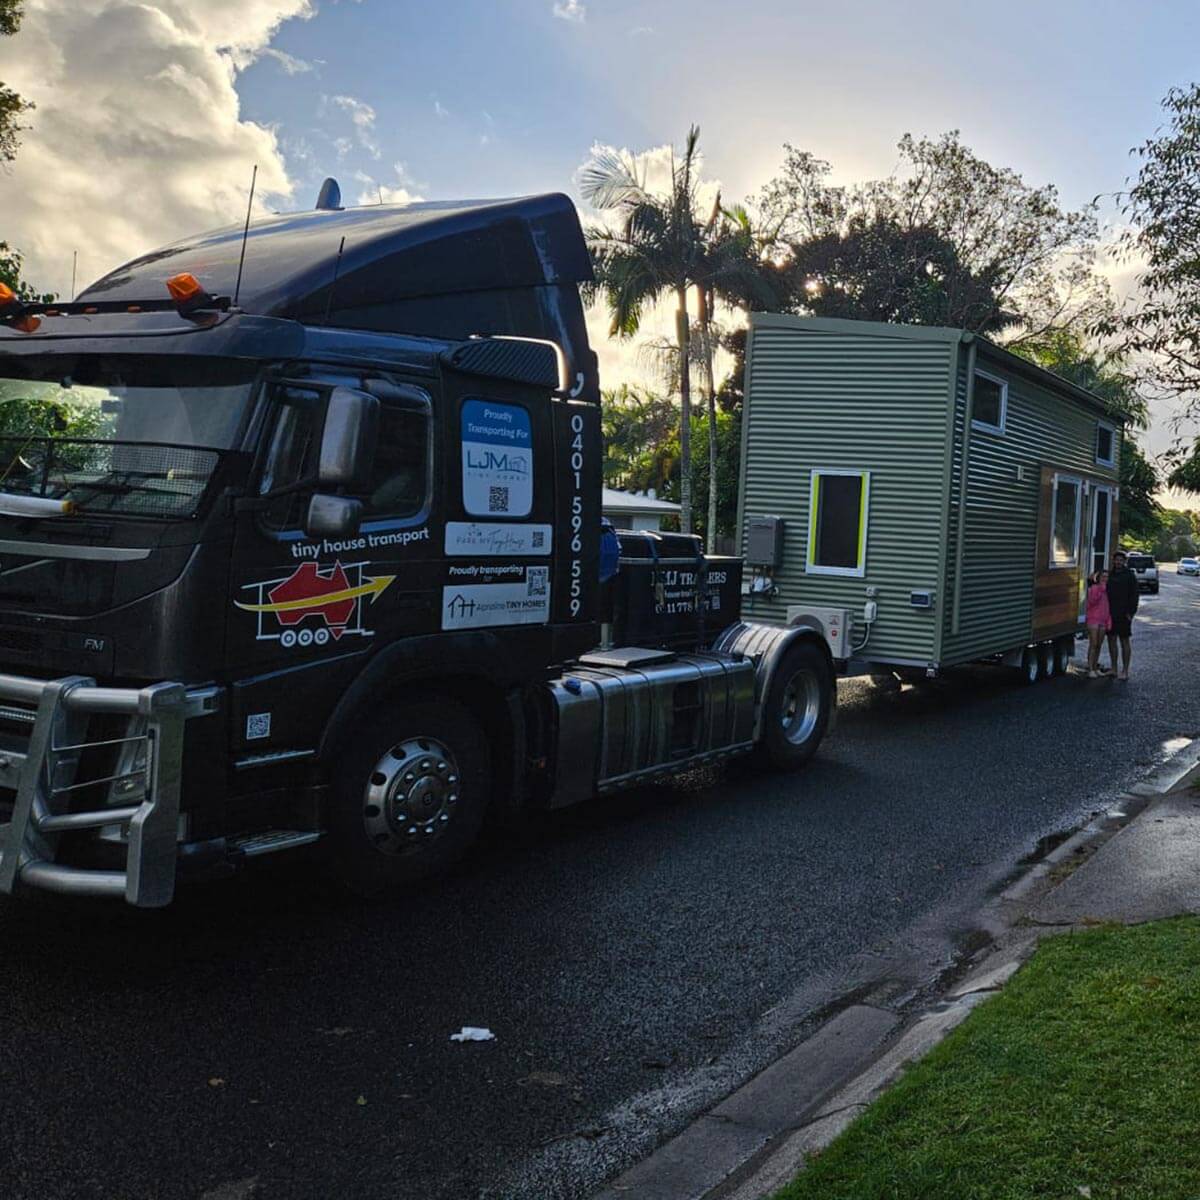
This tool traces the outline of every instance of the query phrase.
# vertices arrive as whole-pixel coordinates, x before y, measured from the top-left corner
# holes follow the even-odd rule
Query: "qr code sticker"
[[[538,568],[529,568],[526,573],[527,591],[527,597],[544,597],[547,593],[548,568],[540,567]]]
[[[262,713],[248,714],[246,721],[246,739],[251,740],[267,738],[270,734],[271,720],[271,713]]]
[[[505,486],[489,486],[489,512],[496,513],[505,513],[509,511],[509,488]]]
[[[545,545],[545,532],[542,530],[534,530],[531,536],[531,545],[533,550],[543,549]]]

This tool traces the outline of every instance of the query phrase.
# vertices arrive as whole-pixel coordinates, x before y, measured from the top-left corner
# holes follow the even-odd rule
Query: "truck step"
[[[256,857],[314,843],[322,836],[321,832],[290,830],[270,830],[230,839],[229,850],[248,858]]]

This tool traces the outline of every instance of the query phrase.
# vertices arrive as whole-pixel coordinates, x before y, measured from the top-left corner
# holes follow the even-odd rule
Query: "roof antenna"
[[[237,308],[243,271],[248,234],[248,229],[251,218],[252,206],[255,189],[257,172],[257,164],[254,164],[242,240],[236,281],[232,303],[232,307]]]
[[[377,188],[379,199],[379,204],[382,205],[384,203],[382,195],[381,185],[377,181]]]
[[[78,254],[77,248],[73,252],[73,258],[70,299],[73,303],[76,292],[77,262]]]
[[[345,237],[342,236],[335,261],[333,276],[328,295],[323,324],[327,326],[331,315],[332,305],[345,243]]]

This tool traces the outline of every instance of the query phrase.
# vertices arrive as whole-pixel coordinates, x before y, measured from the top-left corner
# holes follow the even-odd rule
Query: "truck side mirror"
[[[318,493],[311,496],[304,524],[305,534],[311,538],[342,538],[355,535],[359,531],[363,506],[359,499]]]
[[[379,401],[368,393],[345,387],[335,387],[329,395],[318,459],[318,481],[321,486],[354,488],[369,476],[379,425]]]

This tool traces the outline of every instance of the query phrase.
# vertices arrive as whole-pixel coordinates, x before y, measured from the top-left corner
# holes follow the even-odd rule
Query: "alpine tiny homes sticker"
[[[461,417],[463,504],[468,514],[495,517],[525,517],[531,512],[533,488],[533,449],[529,412],[519,406],[473,399],[464,403]]]
[[[363,570],[371,564],[361,562],[344,565],[336,559],[332,566],[323,567],[318,563],[306,561],[285,576],[245,585],[242,590],[254,592],[254,601],[235,601],[236,607],[257,615],[256,640],[278,640],[283,648],[323,646],[346,635],[373,637],[375,632],[363,625],[364,600],[372,605],[395,579],[394,575],[367,576]]]
[[[549,567],[510,564],[500,567],[474,565],[449,568],[449,575],[464,580],[443,587],[442,629],[453,629],[547,623],[550,611]]]
[[[552,527],[548,524],[516,524],[485,522],[447,522],[445,533],[445,555],[450,556],[547,556],[551,553]]]

